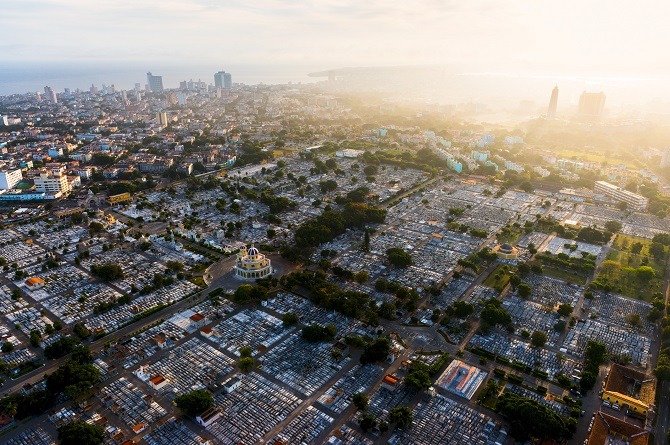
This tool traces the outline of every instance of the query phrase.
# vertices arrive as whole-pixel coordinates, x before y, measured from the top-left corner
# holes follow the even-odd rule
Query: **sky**
[[[569,92],[572,103],[583,89],[605,90],[619,97],[621,104],[640,97],[642,102],[657,100],[670,103],[670,32],[666,32],[670,3],[661,0],[371,0],[0,0],[0,59],[6,70],[0,69],[0,92],[34,90],[45,84],[79,87],[106,80],[127,87],[134,82],[143,82],[146,70],[165,75],[168,87],[185,78],[209,77],[221,68],[234,73],[236,81],[282,83],[289,80],[309,81],[305,74],[332,68],[363,66],[440,66],[456,73],[481,76],[483,86],[492,87],[496,78],[502,87],[513,76],[532,79],[532,98],[543,98],[554,84],[575,85]],[[67,69],[76,71],[78,66],[86,66],[85,76],[75,82]],[[524,98],[524,81],[517,81],[512,97]],[[120,80],[122,67],[132,67],[132,75]]]
[[[670,4],[664,1],[582,0],[547,1],[543,0],[251,0],[1,0],[0,5],[0,28],[3,36],[0,50],[3,60],[13,62],[35,61],[50,62],[142,61],[203,63],[215,59],[237,64],[314,66],[321,67],[395,65],[444,65],[473,70],[619,74],[623,76],[665,74],[670,68],[667,50],[670,45],[670,33],[665,32]]]

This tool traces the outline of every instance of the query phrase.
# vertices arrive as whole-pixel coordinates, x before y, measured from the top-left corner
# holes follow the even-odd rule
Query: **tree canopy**
[[[202,413],[210,408],[215,404],[211,393],[203,388],[180,396],[175,399],[175,403],[180,410],[190,417],[194,417]]]
[[[111,281],[124,278],[123,270],[118,264],[110,263],[106,263],[101,265],[92,265],[90,269],[92,274],[98,277],[104,281]]]
[[[82,421],[76,421],[60,426],[58,429],[58,439],[61,445],[99,445],[103,444],[104,438],[104,431],[98,426]]]
[[[505,417],[510,424],[510,432],[513,437],[521,441],[525,441],[531,438],[536,439],[567,439],[571,437],[574,431],[572,431],[565,419],[546,406],[533,400],[511,393],[506,392],[498,398],[496,405],[496,410]]]
[[[395,267],[404,268],[410,266],[412,263],[412,259],[411,255],[406,252],[401,248],[395,247],[387,249],[386,253],[388,261]]]

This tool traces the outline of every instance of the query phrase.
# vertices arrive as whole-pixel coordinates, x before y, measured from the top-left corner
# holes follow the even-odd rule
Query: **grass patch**
[[[554,266],[546,265],[542,265],[543,274],[557,278],[574,284],[583,285],[586,281],[587,277],[585,276],[576,274],[574,271],[567,271]]]
[[[206,288],[206,284],[201,276],[195,276],[188,279],[188,280],[194,284],[202,288]]]
[[[499,265],[484,281],[482,284],[495,289],[499,292],[501,292],[505,286],[509,283],[511,272],[508,265]]]
[[[500,244],[507,243],[512,245],[516,243],[521,236],[526,233],[524,228],[520,225],[517,226],[513,225],[519,223],[515,223],[506,226],[501,229],[498,233],[496,237]]]
[[[668,252],[668,248],[664,247],[662,258],[653,256],[650,251],[652,244],[651,240],[624,235],[617,235],[612,248],[608,253],[606,261],[601,265],[601,269],[593,284],[598,287],[630,297],[650,301],[653,293],[662,291]],[[640,276],[637,272],[642,266],[648,266],[653,269],[655,276],[650,279]]]

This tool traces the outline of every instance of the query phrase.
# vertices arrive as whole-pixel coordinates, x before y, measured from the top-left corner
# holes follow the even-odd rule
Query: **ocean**
[[[139,83],[143,89],[146,82],[146,74],[149,70],[155,75],[162,75],[165,88],[179,87],[179,82],[185,80],[201,80],[212,84],[214,73],[223,70],[232,74],[233,82],[248,84],[274,84],[315,82],[322,79],[308,77],[308,73],[321,69],[323,67],[263,66],[252,66],[248,65],[234,66],[219,65],[201,66],[186,65],[178,66],[162,66],[130,64],[90,63],[83,64],[61,63],[32,63],[4,62],[0,68],[0,96],[40,91],[43,92],[45,86],[50,86],[57,92],[62,92],[66,88],[88,90],[92,84],[99,88],[103,85],[114,85],[119,90],[126,90],[134,88],[135,83]]]

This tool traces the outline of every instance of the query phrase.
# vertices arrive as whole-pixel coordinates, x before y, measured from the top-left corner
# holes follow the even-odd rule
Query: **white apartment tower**
[[[21,169],[13,169],[15,170],[0,171],[0,190],[4,190],[13,189],[22,179],[22,173]]]

